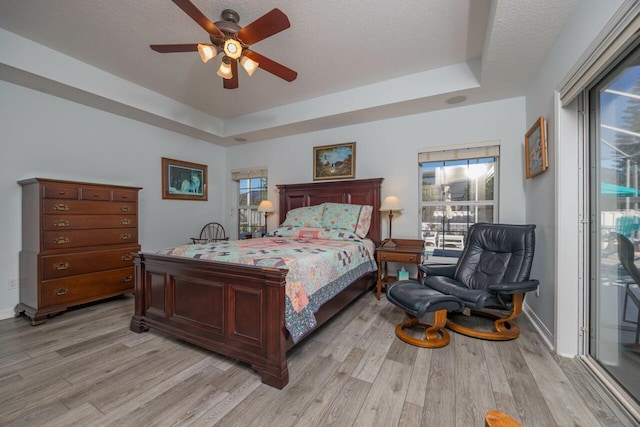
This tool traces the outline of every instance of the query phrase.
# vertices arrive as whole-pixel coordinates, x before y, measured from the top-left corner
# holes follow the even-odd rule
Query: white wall
[[[393,236],[400,238],[420,238],[418,148],[498,140],[502,142],[500,164],[500,199],[499,214],[501,222],[522,223],[525,219],[523,136],[525,131],[524,112],[524,97],[444,110],[334,129],[228,148],[227,161],[230,169],[267,165],[269,169],[269,198],[275,202],[279,199],[275,185],[313,181],[312,164],[314,146],[333,144],[356,141],[356,179],[384,177],[382,196],[397,195],[403,203],[404,211],[393,219]],[[232,186],[228,192],[228,206],[235,206],[237,187]],[[277,213],[269,217],[269,229],[277,227]],[[382,229],[385,238],[388,226],[385,217]],[[232,223],[237,220],[228,215],[227,222]]]
[[[224,160],[224,148],[208,143],[8,83],[0,81],[0,200],[0,228],[2,235],[0,250],[0,319],[13,316],[13,307],[19,302],[18,290],[8,290],[8,280],[19,277],[19,252],[21,248],[21,188],[16,182],[21,179],[36,177],[136,186],[143,187],[140,193],[139,234],[143,250],[154,250],[180,243],[187,243],[190,236],[195,236],[205,222],[224,219],[225,181],[228,177]],[[208,202],[161,200],[161,156],[208,165],[209,181]]]
[[[549,150],[549,171],[528,181],[526,187],[527,221],[538,224],[537,237],[537,253],[531,276],[541,279],[540,298],[526,301],[553,336],[557,353],[565,355],[577,355],[579,350],[579,308],[583,302],[580,298],[579,267],[579,209],[580,173],[578,163],[577,115],[570,111],[555,111],[555,93],[563,79],[621,5],[624,0],[580,0],[574,13],[539,72],[526,97],[526,122],[531,125],[538,116],[544,116],[548,122]]]

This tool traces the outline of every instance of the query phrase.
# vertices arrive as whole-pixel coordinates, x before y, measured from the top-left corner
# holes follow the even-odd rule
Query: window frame
[[[425,249],[428,253],[432,249],[452,250],[462,250],[464,246],[463,242],[466,237],[466,233],[470,225],[479,221],[470,222],[468,213],[466,222],[462,222],[462,230],[460,230],[459,223],[454,222],[454,229],[451,222],[446,226],[443,212],[442,227],[433,229],[433,224],[425,220],[425,209],[431,209],[437,207],[465,206],[467,213],[477,207],[489,206],[493,207],[491,222],[495,223],[499,222],[499,181],[500,159],[500,141],[487,142],[420,149],[418,155],[419,179],[419,232],[425,242]],[[447,200],[442,190],[436,200],[425,200],[424,193],[426,189],[425,182],[424,165],[441,163],[443,168],[465,167],[470,168],[473,164],[492,163],[493,188],[492,199],[470,200]],[[473,180],[472,175],[467,174],[467,188]],[[492,162],[481,162],[482,159],[494,158]],[[469,197],[472,194],[469,188]],[[478,195],[478,189],[474,194]]]

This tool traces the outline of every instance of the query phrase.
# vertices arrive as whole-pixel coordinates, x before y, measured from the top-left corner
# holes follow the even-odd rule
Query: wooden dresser
[[[132,253],[139,251],[138,236],[138,187],[130,187],[34,178],[18,182],[23,187],[22,204],[22,249],[20,253],[20,303],[15,307],[16,315],[24,313],[31,318],[33,325],[44,323],[48,316],[66,310],[68,307],[134,291],[134,270]]]

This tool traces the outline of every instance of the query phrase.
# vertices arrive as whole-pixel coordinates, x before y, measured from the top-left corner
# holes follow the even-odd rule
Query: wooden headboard
[[[279,224],[283,223],[288,211],[296,208],[316,205],[327,202],[367,205],[373,206],[372,219],[370,228],[367,237],[374,241],[377,247],[381,242],[381,219],[379,210],[381,203],[381,186],[383,178],[367,179],[344,181],[318,182],[302,184],[291,184],[277,185],[280,194],[279,211]]]

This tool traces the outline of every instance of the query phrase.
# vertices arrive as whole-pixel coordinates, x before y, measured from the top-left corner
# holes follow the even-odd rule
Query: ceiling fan
[[[196,43],[184,44],[156,44],[150,45],[151,50],[161,53],[186,52],[198,52],[204,63],[223,52],[222,62],[217,74],[223,78],[224,89],[234,89],[238,87],[238,60],[250,77],[256,69],[260,68],[289,82],[296,80],[297,72],[262,55],[250,49],[249,46],[291,27],[287,17],[283,12],[276,8],[244,27],[238,26],[239,18],[238,13],[230,9],[225,9],[221,14],[221,21],[213,23],[189,0],[171,0],[206,31],[209,35],[211,44]]]

